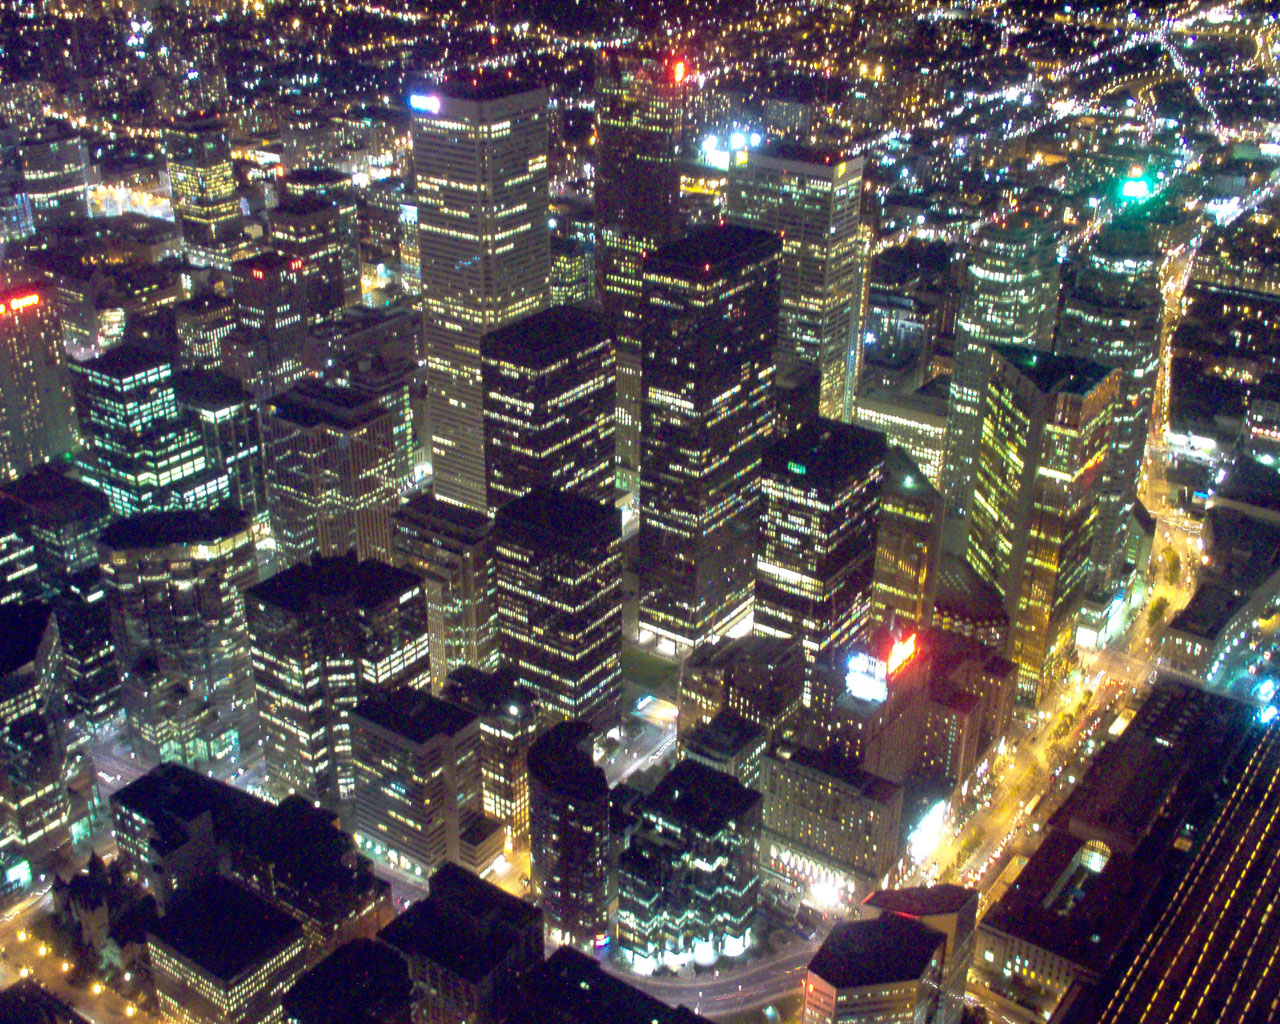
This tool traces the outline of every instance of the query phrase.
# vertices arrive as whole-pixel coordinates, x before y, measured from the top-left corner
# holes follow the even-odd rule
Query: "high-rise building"
[[[228,299],[213,295],[200,295],[174,305],[174,322],[179,345],[178,364],[184,368],[217,369],[223,364],[222,342],[238,324],[234,304]]]
[[[252,396],[239,382],[217,370],[191,369],[174,374],[174,389],[179,408],[185,411],[198,430],[202,441],[206,465],[227,477],[229,502],[259,521],[267,520],[266,485],[259,413]]]
[[[317,553],[328,558],[355,549],[359,557],[392,561],[390,517],[399,504],[401,488],[408,482],[396,475],[398,418],[394,411],[351,388],[309,379],[276,396],[264,411],[263,433],[267,472],[267,492],[280,564],[286,567]]]
[[[208,464],[201,435],[178,405],[170,360],[134,344],[124,344],[87,363],[73,364],[86,445],[78,460],[84,479],[105,494],[115,514],[125,517],[162,509],[211,507],[229,499],[228,474]]]
[[[807,661],[813,662],[826,650],[865,635],[870,626],[877,529],[886,448],[883,435],[859,427],[820,418],[776,442],[765,453],[762,466],[763,493],[755,588],[755,630],[761,635],[800,640]]]
[[[480,721],[474,714],[418,690],[402,688],[389,693],[377,693],[362,700],[351,713],[351,737],[354,765],[354,824],[358,843],[402,869],[422,876],[448,860],[478,872],[490,864],[469,864],[468,834],[473,823],[483,821]],[[504,849],[500,833],[496,849],[487,857],[490,863]]]
[[[751,609],[760,484],[760,460],[773,430],[772,355],[777,333],[779,240],[769,233],[732,225],[705,228],[647,255],[644,262],[644,316],[641,493],[640,627],[677,647],[692,647],[724,632]]]
[[[731,639],[725,638],[696,647],[682,665],[678,694],[677,734],[682,739],[726,709],[763,728],[771,740],[780,739],[801,726],[804,687],[807,667],[799,642],[758,635],[748,635]]]
[[[247,749],[256,737],[257,727],[244,591],[257,580],[251,521],[242,511],[225,506],[215,511],[180,511],[148,513],[115,522],[100,536],[101,558],[116,654],[122,677],[122,696],[130,736],[138,756],[149,760],[212,761],[232,755],[237,739]]]
[[[426,683],[429,634],[422,583],[413,573],[374,561],[359,561],[347,555],[298,564],[247,590],[245,597],[259,717],[268,782],[277,792],[295,792],[330,806],[350,797],[353,786],[350,712],[364,693],[407,686],[421,689]]]
[[[240,381],[260,401],[284,391],[300,379],[304,371],[303,348],[309,317],[309,267],[304,259],[268,250],[235,262],[231,269],[231,287],[239,329],[223,339],[223,370]]]
[[[1137,498],[1137,485],[1152,414],[1160,354],[1160,337],[1164,300],[1161,287],[1161,255],[1152,226],[1135,216],[1107,223],[1081,257],[1080,264],[1068,289],[1058,325],[1056,348],[1061,353],[1088,358],[1121,371],[1111,443],[1099,494],[1100,508],[1093,555],[1095,586],[1106,591],[1124,583],[1126,522]]]
[[[641,462],[642,344],[645,305],[642,268],[645,254],[675,239],[679,232],[680,161],[697,84],[692,64],[676,57],[631,51],[601,51],[595,68],[597,144],[595,199],[597,268],[605,314],[617,340],[617,455],[619,488],[632,493],[638,489]]]
[[[344,307],[358,306],[362,296],[360,237],[360,215],[361,205],[354,190],[350,186],[350,177],[330,167],[294,168],[283,180],[284,195],[288,197],[315,197],[333,205],[337,210],[339,236],[338,255],[341,268],[343,300]]]
[[[487,509],[481,345],[483,335],[547,306],[549,269],[547,92],[504,76],[450,80],[438,87],[412,93],[414,167],[417,181],[417,222],[435,491],[441,499],[480,510]]]
[[[222,124],[212,117],[195,117],[173,122],[165,127],[163,138],[174,218],[180,229],[186,257],[191,264],[228,270],[244,240],[243,224],[240,203],[236,190],[230,150]]]
[[[531,894],[543,913],[548,941],[593,952],[607,944],[609,938],[610,860],[610,808],[609,789],[604,770],[594,765],[592,730],[586,722],[560,722],[537,739],[528,753],[530,800],[530,862]]]
[[[837,923],[808,966],[802,1024],[835,1024],[848,1018],[848,1007],[857,1006],[858,1020],[879,1023],[937,1020],[946,943],[944,934],[917,920],[888,913],[874,920]]]
[[[1056,239],[1051,222],[1034,214],[1020,214],[983,228],[976,238],[965,275],[955,331],[955,366],[949,396],[947,449],[939,488],[952,511],[967,515],[974,482],[974,459],[979,445],[981,409],[985,384],[983,373],[988,364],[981,353],[984,346],[1001,344],[1048,352],[1052,346],[1060,280]]]
[[[948,388],[938,395],[940,381],[936,378],[924,387],[912,392],[889,391],[884,389],[872,389],[858,396],[856,421],[859,425],[884,434],[888,443],[904,450],[924,474],[933,487],[938,487],[941,479],[947,432],[949,378],[943,377]]]
[[[282,1019],[281,999],[306,966],[306,945],[301,925],[291,916],[238,883],[214,873],[206,881],[181,895],[147,932],[147,953],[160,1011],[169,1020],[190,1024],[275,1024]]]
[[[445,863],[430,877],[428,897],[417,901],[380,933],[379,939],[399,952],[407,964],[416,997],[415,1021],[432,1024],[466,1021],[475,1024],[494,1024],[511,1019],[507,1014],[513,983],[543,960],[544,942],[541,913],[519,898],[453,864]]]
[[[885,453],[876,536],[875,568],[872,591],[871,619],[878,624],[888,624],[890,619],[923,627],[932,622],[941,554],[941,536],[944,506],[941,496],[910,456],[901,448],[890,446]]]
[[[70,812],[66,783],[67,741],[62,718],[61,651],[57,621],[48,604],[34,603],[6,607],[4,636],[0,644],[0,849],[13,845],[26,857],[50,852],[65,838]]]
[[[638,826],[620,857],[618,871],[618,944],[635,971],[648,974],[659,966],[678,967],[692,960],[713,964],[719,957],[738,957],[751,945],[751,921],[756,911],[759,883],[757,844],[760,836],[762,796],[724,773],[692,760],[684,760],[667,774],[654,792],[638,803]]]
[[[42,232],[63,222],[88,219],[89,213],[87,190],[89,161],[87,148],[82,138],[68,128],[54,127],[18,142],[23,184],[31,204],[35,230]]]
[[[1090,581],[1091,554],[1098,525],[1100,489],[1121,373],[1085,359],[1053,355],[1018,346],[999,346],[983,349],[988,365],[980,413],[980,444],[974,460],[974,494],[967,558],[982,579],[1001,592],[1010,621],[1009,657],[1018,667],[1018,703],[1034,708],[1049,685],[1065,674],[1065,659],[1074,649],[1075,618]]]
[[[34,542],[29,529],[29,516],[17,505],[0,505],[0,605],[27,603],[40,600],[45,594]]]
[[[284,1024],[338,1024],[344,1020],[363,1024],[411,1024],[412,986],[405,961],[399,952],[382,942],[366,938],[357,938],[337,949],[301,975],[282,999]]]
[[[53,306],[50,288],[26,287],[0,294],[0,478],[16,479],[37,465],[70,454],[80,448],[74,401],[59,327]]]
[[[431,690],[438,694],[451,672],[463,664],[479,669],[494,668],[497,663],[497,602],[490,533],[493,521],[482,513],[443,502],[429,495],[417,495],[394,513],[392,524],[395,562],[416,572],[423,580],[431,625]]]
[[[482,344],[486,457],[489,508],[494,509],[535,489],[559,489],[611,505],[614,498],[614,453],[615,373],[613,343],[595,312],[584,308],[558,306],[514,322],[488,335]]]
[[[493,535],[499,647],[504,661],[513,668],[521,686],[532,692],[548,720],[586,719],[602,732],[617,723],[621,688],[622,599],[621,512],[583,497],[558,491],[535,491],[504,506],[496,517]]]
[[[528,754],[538,732],[539,720],[535,703],[528,692],[519,686],[514,672],[507,666],[491,672],[462,665],[451,672],[443,694],[444,698],[474,713],[480,718],[482,739],[482,775],[485,814],[506,824],[513,847],[527,849],[529,836],[529,809]]]
[[[746,162],[731,167],[729,177],[729,215],[732,220],[781,235],[782,248],[779,269],[781,299],[775,363],[781,373],[798,364],[817,368],[820,376],[820,415],[830,420],[852,421],[861,375],[863,325],[868,301],[870,238],[861,218],[863,156],[811,149],[788,144],[778,144],[746,153]]]
[[[294,196],[286,195],[268,214],[270,244],[282,254],[302,260],[308,322],[326,321],[338,316],[345,305],[343,251],[344,236],[338,207],[314,194]]]

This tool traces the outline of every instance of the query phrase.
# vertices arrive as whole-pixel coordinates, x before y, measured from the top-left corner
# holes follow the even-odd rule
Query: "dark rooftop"
[[[108,499],[96,488],[61,472],[53,464],[44,464],[33,469],[18,480],[4,486],[4,492],[11,500],[42,521],[63,523],[99,520],[111,514]]]
[[[872,920],[841,923],[834,928],[810,963],[808,969],[838,990],[913,981],[924,976],[945,940],[944,934],[916,921],[892,913]]]
[[[35,657],[49,621],[51,610],[49,606],[40,602],[23,604],[10,604],[0,605],[0,627],[4,631],[0,641],[0,673],[7,675],[32,662]],[[0,690],[0,697],[7,696]]]
[[[901,788],[895,783],[865,770],[856,759],[845,757],[835,745],[823,751],[801,745],[783,744],[770,751],[770,756],[776,759],[788,761],[827,776],[849,786],[871,801],[882,804],[888,804]]]
[[[992,350],[1030,379],[1045,395],[1056,394],[1086,395],[1105,380],[1112,370],[1102,364],[1083,358],[1049,353],[1011,345],[992,345]]]
[[[539,370],[554,362],[574,355],[598,343],[603,335],[601,317],[591,309],[562,305],[553,307],[514,322],[491,333],[483,342],[484,356]]]
[[[761,794],[744,786],[734,778],[700,763],[687,760],[681,762],[667,774],[644,803],[645,808],[690,825],[704,834],[715,834],[747,813],[762,800]]]
[[[887,448],[884,434],[861,427],[831,420],[818,419],[803,426],[770,447],[764,455],[762,471],[765,475],[777,478],[784,477],[797,484],[815,488],[838,488],[865,477],[883,465]]]
[[[492,526],[492,520],[482,512],[442,501],[428,492],[415,496],[395,512],[394,518],[403,520],[408,523],[418,523],[426,520],[448,528],[451,535],[463,534],[476,541],[482,539]]]
[[[249,401],[252,397],[236,379],[216,370],[190,369],[175,372],[173,380],[176,395],[183,404],[208,409],[221,409]]]
[[[285,1017],[299,1024],[384,1024],[390,1020],[408,1022],[411,997],[411,986],[405,961],[395,950],[382,943],[359,937],[340,947],[301,976],[282,999]]]
[[[476,716],[467,710],[434,697],[424,691],[403,687],[390,693],[373,695],[361,701],[351,713],[366,721],[416,744],[423,744],[438,736],[445,735],[452,736],[475,721]]]
[[[349,607],[373,610],[395,601],[421,585],[421,579],[409,570],[394,567],[376,560],[360,560],[353,553],[332,558],[314,557],[310,563],[299,563],[248,589],[246,597],[286,609],[298,616],[327,617],[330,608],[336,603]]]
[[[881,495],[890,494],[919,503],[934,503],[940,500],[940,495],[907,451],[895,445],[887,447],[884,459],[884,473],[881,485]]]
[[[0,992],[0,1020],[7,1024],[90,1024],[87,1020],[66,1003],[39,984],[35,978],[29,977],[15,982]]]
[[[864,900],[864,904],[888,912],[915,918],[956,913],[972,902],[976,907],[978,892],[951,883],[931,886],[878,890]]]
[[[469,77],[453,77],[433,89],[429,87],[421,91],[434,91],[453,99],[472,101],[490,101],[543,89],[542,85],[514,76],[510,77],[495,73],[486,73]]]
[[[165,356],[136,344],[127,342],[111,349],[102,355],[78,365],[88,372],[93,372],[120,380],[154,369],[170,365],[170,360]]]
[[[685,742],[687,746],[698,751],[729,757],[735,756],[761,742],[766,734],[763,728],[731,711],[720,711],[710,721],[697,725]]]
[[[517,999],[522,1012],[520,1020],[539,1021],[549,1020],[570,1024],[706,1024],[706,1020],[683,1006],[673,1008],[603,970],[595,960],[567,946],[562,946],[525,977],[519,988]]]
[[[446,862],[431,878],[429,895],[413,905],[379,933],[379,938],[412,960],[422,959],[472,983],[478,983],[507,961],[514,947],[533,946],[528,951],[541,960],[542,926],[540,910],[456,865]]]
[[[270,212],[269,217],[280,215],[307,217],[320,213],[335,211],[334,204],[322,198],[314,191],[299,193],[287,193]]]
[[[531,781],[536,780],[553,789],[586,801],[601,800],[607,801],[609,789],[604,770],[594,764],[592,757],[592,729],[585,721],[565,721],[557,724],[537,739],[526,757]]]
[[[713,272],[720,272],[723,265],[738,265],[757,260],[780,249],[780,240],[774,233],[732,224],[721,224],[699,228],[685,236],[663,246],[649,255],[647,262],[701,276]]]
[[[621,539],[621,511],[573,493],[542,489],[513,500],[499,509],[495,519],[495,531],[498,536],[518,536],[523,542],[544,550],[559,551],[588,552]]]
[[[193,963],[227,987],[248,971],[253,970],[302,936],[301,926],[296,920],[258,896],[223,876],[215,874],[194,889],[180,895],[153,927],[150,936]]]
[[[227,505],[211,510],[177,510],[148,512],[112,523],[100,536],[100,542],[111,549],[120,550],[156,548],[176,544],[195,544],[215,542],[248,530],[250,525],[250,517],[240,509]]]
[[[950,615],[978,622],[997,620],[1007,621],[1007,615],[1002,598],[996,589],[984,581],[967,561],[961,558],[944,554],[940,560],[935,601],[935,606]]]
[[[289,390],[272,398],[270,404],[270,414],[303,427],[312,427],[324,424],[341,429],[355,429],[388,414],[384,407],[361,390],[308,378]]]
[[[1210,504],[1229,502],[1246,509],[1254,509],[1263,514],[1280,512],[1280,473],[1251,458],[1239,456],[1231,466],[1225,478],[1210,499]]]
[[[1210,583],[1199,585],[1188,603],[1173,615],[1168,625],[1168,629],[1207,639],[1214,638],[1248,602],[1251,594],[1239,592],[1232,587]]]

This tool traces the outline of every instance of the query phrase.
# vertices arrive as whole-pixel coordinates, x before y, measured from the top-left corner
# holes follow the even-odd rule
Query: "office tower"
[[[417,221],[435,493],[446,501],[482,510],[487,509],[481,342],[483,335],[547,306],[549,253],[547,91],[504,77],[454,78],[433,90],[413,93],[408,100],[413,114],[413,153],[417,184]]]
[[[1018,667],[1018,703],[1035,708],[1048,686],[1065,675],[1067,656],[1074,651],[1075,617],[1088,585],[1099,510],[1099,492],[1121,373],[1084,359],[1046,354],[1022,347],[998,346],[986,349],[988,368],[981,410],[981,444],[974,460],[974,500],[967,559],[981,578],[1001,592],[1010,623],[1009,657]]]
[[[936,488],[940,485],[947,433],[949,378],[944,377],[940,382],[937,378],[914,392],[903,392],[874,389],[864,392],[858,399],[856,421],[859,425],[884,434],[889,445],[903,449],[923,472],[930,485]],[[938,388],[939,383],[945,383],[946,387]]]
[[[854,907],[887,876],[898,859],[903,801],[903,787],[871,773],[833,747],[823,751],[785,742],[770,749],[763,762],[760,789],[764,798],[760,853],[762,871],[780,878],[821,906]]]
[[[721,956],[737,957],[751,945],[751,922],[756,910],[759,883],[757,845],[760,836],[762,797],[730,776],[691,760],[684,760],[668,773],[653,793],[639,801],[639,823],[618,863],[618,944],[635,971],[648,974],[659,966],[679,967],[692,960],[710,965]]]
[[[167,358],[132,344],[122,345],[91,361],[73,366],[86,445],[78,460],[84,480],[105,494],[114,513],[123,517],[162,509],[211,507],[229,498],[228,475],[207,463],[201,436],[179,407],[174,389],[172,364]]]
[[[42,599],[45,594],[34,542],[29,529],[29,516],[16,505],[0,506],[0,605],[28,603]]]
[[[749,635],[732,639],[722,639],[696,647],[682,665],[678,693],[677,734],[682,738],[690,734],[697,726],[710,721],[724,709],[764,728],[772,742],[800,726],[803,710],[803,694],[807,664],[799,642],[764,636]]]
[[[513,667],[521,686],[532,692],[547,720],[585,719],[602,732],[616,724],[619,716],[622,628],[621,513],[583,497],[556,491],[535,491],[504,506],[495,518],[493,552],[497,590],[498,643],[504,661]]]
[[[761,762],[767,745],[767,734],[764,728],[730,711],[721,711],[708,722],[699,724],[679,744],[679,756],[731,776],[747,788],[759,790]]]
[[[44,232],[64,222],[89,219],[87,190],[89,161],[87,148],[81,137],[67,128],[50,127],[46,130],[18,142],[18,151],[24,187],[31,203],[34,227],[37,232]]]
[[[1019,214],[984,227],[976,237],[965,274],[955,332],[955,366],[949,396],[947,449],[939,488],[952,511],[966,516],[974,483],[974,460],[980,437],[981,407],[985,388],[983,346],[1002,344],[1046,352],[1051,348],[1060,281],[1056,239],[1051,222],[1034,214]]]
[[[350,186],[351,178],[330,167],[294,168],[282,181],[285,197],[316,197],[330,204],[336,208],[339,240],[338,249],[344,307],[359,306],[362,297],[360,240],[361,236],[359,217],[361,205],[354,190]]]
[[[286,1024],[338,1024],[348,1020],[354,1024],[410,1024],[412,987],[406,962],[399,952],[382,942],[359,937],[341,946],[301,975],[282,998],[283,1020]]]
[[[821,418],[774,443],[765,453],[761,470],[763,495],[755,586],[755,630],[762,635],[799,640],[808,662],[813,662],[829,649],[865,635],[870,628],[872,587],[876,556],[876,535],[886,448],[882,434]]]
[[[471,840],[472,826],[487,821],[483,814],[480,720],[474,714],[418,690],[402,688],[386,693],[376,693],[361,700],[351,713],[351,740],[354,765],[354,826],[358,841],[394,866],[418,875],[428,874],[446,860],[478,872],[487,869],[503,848],[502,829],[497,829],[495,850],[492,833],[485,833],[483,850]]]
[[[870,238],[860,215],[864,157],[781,144],[746,153],[746,162],[729,169],[729,219],[781,235],[779,326],[775,362],[781,373],[797,364],[817,368],[820,375],[820,415],[830,420],[852,421],[861,377],[863,323],[866,315],[869,282]]]
[[[179,345],[178,363],[182,368],[217,369],[223,364],[222,342],[238,324],[233,303],[227,299],[212,295],[194,296],[174,306],[174,322]]]
[[[594,311],[568,306],[557,306],[516,321],[488,335],[482,344],[486,465],[488,477],[488,505],[492,510],[535,489],[558,489],[611,505],[614,499],[614,451],[615,373],[613,343]]]
[[[672,1007],[604,969],[596,959],[572,948],[561,947],[526,976],[517,988],[513,1002],[520,1008],[519,1021],[542,1021],[546,1024],[595,1024],[601,1020],[615,1024],[706,1024],[706,1018],[697,1015],[684,1006]]]
[[[430,616],[432,644],[430,662],[432,692],[438,693],[452,670],[465,664],[480,669],[497,667],[496,581],[493,565],[490,533],[493,521],[479,512],[443,502],[429,495],[417,495],[394,513],[392,521],[394,560],[422,577]]]
[[[879,890],[862,902],[862,919],[867,920],[892,915],[919,922],[943,935],[945,939],[938,1012],[934,1019],[939,1024],[959,1024],[964,1015],[968,973],[972,960],[979,894],[974,890],[948,884],[921,887]]]
[[[416,1019],[429,1022],[467,1021],[473,1024],[498,1024],[509,1019],[506,1012],[515,982],[544,959],[542,913],[519,898],[453,864],[445,863],[431,875],[428,896],[416,902],[380,933],[380,940],[399,952],[406,963],[416,997]]]
[[[257,735],[252,668],[243,591],[257,581],[251,522],[243,512],[226,506],[213,511],[149,512],[113,523],[100,537],[101,559],[116,655],[122,676],[122,697],[131,740],[138,756],[149,760],[208,761],[231,755],[237,738],[246,750]]]
[[[350,797],[353,785],[350,713],[362,695],[375,690],[426,686],[429,643],[427,611],[422,585],[414,574],[376,561],[359,561],[351,554],[297,564],[248,589],[244,595],[268,783],[279,792],[296,792],[330,807]]]
[[[859,1019],[876,1022],[936,1020],[946,940],[944,935],[919,921],[889,913],[875,920],[837,923],[808,966],[802,1024],[833,1024],[846,1019],[846,1006],[858,1006]]]
[[[609,790],[604,771],[593,763],[592,729],[586,722],[559,722],[536,740],[528,754],[530,813],[530,892],[543,913],[549,943],[567,945],[593,953],[609,941],[610,857],[610,809]]]
[[[195,266],[229,270],[237,252],[243,246],[244,236],[240,202],[236,189],[230,150],[222,124],[216,118],[197,117],[173,122],[164,128],[163,138],[174,218],[181,232],[185,256]]]
[[[345,388],[368,401],[376,402],[393,414],[393,457],[390,471],[401,489],[407,488],[415,478],[417,461],[415,435],[420,414],[418,367],[413,359],[390,352],[362,352],[357,349],[332,358],[325,374],[326,380]]]
[[[617,458],[620,489],[634,494],[639,487],[641,462],[642,344],[645,307],[642,266],[645,254],[673,241],[679,232],[680,158],[696,88],[692,65],[682,59],[633,51],[601,51],[595,69],[597,128],[595,198],[597,268],[605,314],[617,340]]]
[[[553,234],[550,245],[550,300],[553,305],[587,305],[596,301],[595,261],[592,253],[583,242]]]
[[[871,621],[887,625],[891,620],[925,627],[932,622],[941,554],[941,535],[944,505],[941,496],[907,453],[899,447],[889,447],[885,453],[876,536],[875,566],[871,600]]]
[[[303,259],[274,251],[266,251],[234,263],[231,268],[231,288],[239,329],[223,339],[223,371],[238,379],[260,402],[285,390],[302,378],[304,370],[304,347],[308,321],[308,267]]]
[[[160,1011],[167,1019],[193,1024],[275,1024],[282,1019],[281,997],[306,966],[306,945],[300,924],[292,917],[239,884],[215,873],[200,885],[178,897],[166,913],[147,932],[147,952]]]
[[[0,477],[14,480],[36,466],[78,450],[80,442],[75,415],[75,407],[59,328],[52,304],[51,289],[28,286],[0,295]]]
[[[529,839],[529,805],[528,754],[538,732],[539,720],[535,703],[527,691],[519,687],[516,675],[508,666],[491,672],[461,665],[451,672],[443,693],[445,699],[476,714],[480,718],[482,741],[482,778],[485,814],[506,824],[512,845],[518,849],[527,848]]]
[[[359,557],[391,561],[390,515],[399,505],[400,489],[408,482],[396,476],[398,419],[392,410],[350,388],[308,379],[274,398],[264,411],[263,429],[267,474],[267,491],[280,565],[289,566],[316,553],[329,558],[355,549]]]
[[[767,233],[733,225],[701,229],[646,256],[644,266],[644,316],[640,554],[640,627],[677,647],[692,647],[722,632],[752,608],[761,457],[773,430],[772,355],[777,330],[779,241]]]
[[[343,257],[343,234],[338,207],[314,194],[295,196],[286,195],[268,214],[270,244],[283,255],[301,259],[303,263],[303,276],[307,307],[307,321],[311,323],[333,319],[345,306]]]
[[[266,482],[259,412],[251,394],[236,380],[215,369],[191,369],[174,374],[174,392],[178,405],[199,432],[206,465],[227,477],[229,502],[260,522],[267,519]]]
[[[1125,524],[1137,497],[1137,487],[1153,407],[1160,350],[1160,337],[1164,300],[1161,287],[1162,256],[1150,225],[1132,216],[1106,224],[1082,255],[1075,277],[1067,290],[1056,339],[1057,352],[1094,360],[1122,371],[1110,446],[1100,488],[1100,508],[1093,555],[1095,586],[1106,591],[1125,583]]]
[[[4,618],[4,636],[0,644],[0,846],[15,844],[26,858],[52,851],[65,837],[70,812],[66,785],[67,741],[62,721],[61,649],[57,621],[48,604],[32,603],[8,606]]]

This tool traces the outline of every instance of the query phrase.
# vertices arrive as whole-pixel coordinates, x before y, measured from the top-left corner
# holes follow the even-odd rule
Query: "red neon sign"
[[[913,634],[901,640],[895,640],[886,662],[886,669],[889,676],[893,675],[901,667],[913,659],[916,653],[917,641],[917,634]]]
[[[673,76],[675,83],[679,84],[685,79],[687,70],[685,61],[681,60],[675,63],[673,70]]]

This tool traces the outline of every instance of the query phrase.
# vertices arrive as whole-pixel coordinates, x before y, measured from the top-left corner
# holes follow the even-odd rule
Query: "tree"
[[[1169,606],[1169,602],[1167,598],[1163,597],[1158,597],[1151,605],[1148,611],[1147,622],[1149,628],[1153,629],[1162,622]]]
[[[1168,547],[1165,552],[1166,558],[1166,563],[1165,576],[1167,584],[1172,587],[1176,587],[1180,582],[1182,569],[1181,560],[1177,552]]]

